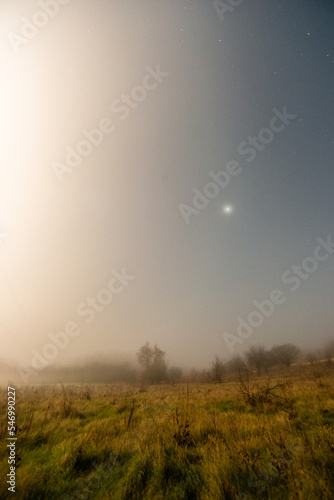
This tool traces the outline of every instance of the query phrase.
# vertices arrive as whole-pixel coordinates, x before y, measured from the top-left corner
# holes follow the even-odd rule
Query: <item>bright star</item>
[[[223,207],[223,211],[225,214],[229,214],[233,212],[233,209],[231,205],[226,205]]]

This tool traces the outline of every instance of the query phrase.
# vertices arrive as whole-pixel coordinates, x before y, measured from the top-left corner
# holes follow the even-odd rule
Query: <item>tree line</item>
[[[262,345],[250,346],[243,356],[239,355],[226,362],[220,356],[215,356],[211,363],[210,367],[202,370],[192,369],[186,375],[180,367],[174,366],[168,368],[166,361],[166,353],[156,345],[152,348],[148,342],[140,348],[137,354],[137,359],[142,368],[141,375],[141,380],[147,383],[153,384],[157,384],[165,382],[174,383],[183,379],[191,380],[201,382],[213,382],[222,383],[225,373],[233,373],[245,368],[255,371],[259,375],[271,368],[280,367],[290,368],[293,363],[300,362],[314,363],[325,360],[331,364],[334,357],[334,341],[329,341],[325,347],[317,352],[313,351],[302,353],[300,349],[296,345],[289,343],[279,345],[275,345],[269,350]]]
[[[179,382],[220,383],[224,381],[224,377],[230,374],[237,374],[242,370],[246,368],[259,375],[276,367],[281,367],[288,369],[295,363],[304,363],[313,364],[319,362],[326,362],[334,365],[334,340],[327,342],[324,348],[303,353],[296,345],[288,343],[280,345],[276,345],[269,349],[261,345],[250,346],[247,351],[230,359],[225,361],[218,355],[213,358],[206,368],[194,368],[186,370],[178,366],[167,364],[166,353],[156,345],[152,346],[147,342],[138,349],[137,356],[137,367],[133,362],[125,361],[114,362],[105,360],[93,360],[77,365],[70,365],[63,367],[49,366],[38,374],[33,383],[51,384],[60,382],[79,383],[115,383],[122,382],[129,383],[158,384],[165,383],[174,384]],[[15,379],[15,369],[10,376]],[[10,370],[6,366],[6,374]]]

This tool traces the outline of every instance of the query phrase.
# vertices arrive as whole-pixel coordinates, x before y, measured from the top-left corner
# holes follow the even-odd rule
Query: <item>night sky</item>
[[[35,15],[42,10],[39,2],[3,0],[0,27],[1,40],[0,127],[2,142],[0,162],[0,276],[2,359],[30,366],[34,349],[41,353],[53,333],[62,332],[69,321],[77,324],[79,331],[51,362],[62,363],[95,355],[133,355],[145,341],[159,344],[172,364],[203,367],[217,354],[225,359],[256,344],[272,345],[293,342],[303,349],[320,348],[333,337],[334,219],[333,185],[334,129],[333,125],[334,3],[323,0],[247,0],[228,10],[211,1],[152,1],[73,0],[59,6],[53,17]],[[86,298],[94,298],[122,268],[131,278],[107,305],[88,306]],[[237,334],[238,324],[257,309],[255,305],[271,298],[277,301],[268,315],[257,312],[250,321],[261,323],[243,336]],[[44,24],[33,36],[22,38],[23,17]],[[90,135],[91,143],[81,146],[82,158],[78,161],[78,144],[102,123],[106,132]],[[224,177],[226,185],[208,187],[213,175]],[[72,164],[65,159],[72,150]]]

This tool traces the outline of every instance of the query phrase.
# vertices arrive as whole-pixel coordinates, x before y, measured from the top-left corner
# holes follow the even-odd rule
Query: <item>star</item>
[[[230,205],[225,205],[222,209],[225,214],[231,214],[233,211],[233,207]]]

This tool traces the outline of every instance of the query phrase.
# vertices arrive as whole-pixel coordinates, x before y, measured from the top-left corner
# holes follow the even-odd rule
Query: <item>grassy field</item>
[[[16,402],[17,426],[17,447],[16,494],[8,492],[6,482],[8,450],[1,446],[1,477],[0,498],[39,499],[176,499],[250,499],[254,498],[275,499],[334,499],[334,399],[333,368],[329,366],[315,367],[311,366],[260,377],[242,375],[242,380],[233,377],[221,384],[183,384],[142,387],[119,385],[66,385],[30,387],[17,387]],[[7,430],[6,406],[7,402],[7,387],[1,391],[1,442],[6,444]]]

